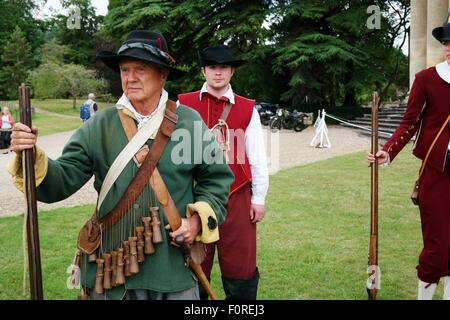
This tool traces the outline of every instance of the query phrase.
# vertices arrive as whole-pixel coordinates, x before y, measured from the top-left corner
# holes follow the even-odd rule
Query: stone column
[[[410,89],[411,87],[416,73],[426,68],[426,60],[427,56],[426,51],[427,33],[427,0],[411,0],[411,11],[410,34],[409,52],[410,68],[409,72],[410,76]]]
[[[442,26],[444,21],[447,16],[449,7],[449,0],[428,0],[427,17],[427,54],[426,63],[428,67],[438,64],[444,60],[441,45],[432,35],[432,31],[435,27]]]

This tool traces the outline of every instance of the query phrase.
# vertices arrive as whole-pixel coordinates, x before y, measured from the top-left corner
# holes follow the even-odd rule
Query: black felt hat
[[[450,41],[450,25],[449,21],[450,15],[450,11],[449,13],[446,20],[444,21],[443,26],[435,28],[432,31],[432,35],[439,41]]]
[[[163,36],[156,32],[141,30],[135,30],[128,34],[125,41],[116,53],[108,51],[102,51],[97,54],[97,58],[101,60],[109,67],[115,71],[120,73],[119,63],[122,58],[132,58],[153,63],[169,70],[168,80],[174,80],[179,78],[186,74],[185,71],[175,68],[175,61],[168,52],[167,42]]]
[[[226,45],[217,45],[213,46],[209,46],[198,52],[200,65],[203,67],[211,65],[229,65],[233,67],[237,67],[246,63],[246,60],[236,60],[232,55],[229,49]]]

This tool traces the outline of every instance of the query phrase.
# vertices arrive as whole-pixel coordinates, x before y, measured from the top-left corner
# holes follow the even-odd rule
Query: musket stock
[[[24,191],[26,198],[26,206],[27,216],[26,220],[27,232],[28,257],[30,286],[30,294],[32,300],[43,300],[43,294],[42,277],[40,253],[39,236],[37,213],[36,188],[34,164],[34,149],[22,150],[23,167],[25,183],[24,187]],[[32,123],[30,95],[30,88],[23,83],[19,88],[19,101],[20,121],[31,129]]]

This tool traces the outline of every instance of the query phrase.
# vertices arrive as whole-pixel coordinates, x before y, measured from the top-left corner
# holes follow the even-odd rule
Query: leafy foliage
[[[4,48],[3,53],[1,56],[1,61],[2,67],[0,71],[0,95],[5,96],[10,99],[14,99],[18,97],[18,88],[20,84],[26,80],[28,70],[31,69],[33,62],[30,52],[31,51],[30,46],[21,29],[17,26],[11,36],[8,44]]]
[[[67,15],[57,14],[43,22],[32,17],[37,5],[31,0],[0,1],[0,19],[6,10],[12,16],[0,20],[0,55],[5,50],[16,25],[20,27],[28,41],[31,61],[26,68],[22,65],[21,76],[32,67],[43,65],[34,75],[46,69],[56,69],[54,65],[75,64],[95,69],[98,77],[107,79],[108,92],[120,97],[122,90],[118,75],[110,70],[94,56],[101,50],[116,51],[129,32],[138,29],[160,31],[168,41],[170,54],[176,59],[178,67],[190,72],[184,78],[167,83],[167,88],[173,99],[177,93],[198,90],[204,80],[198,64],[198,50],[210,45],[224,43],[228,45],[236,58],[246,60],[247,64],[239,67],[232,80],[232,86],[236,93],[262,101],[277,103],[285,107],[309,112],[323,108],[350,107],[365,104],[374,90],[380,91],[382,100],[394,99],[408,91],[408,67],[407,58],[400,49],[408,37],[408,30],[410,4],[408,0],[307,0],[249,0],[245,1],[235,0],[110,0],[106,17],[96,16],[90,0],[61,0],[64,9],[76,5],[80,10],[80,29],[67,28]],[[34,92],[40,97],[62,95],[57,78],[48,75],[48,86],[55,84],[55,89],[46,88],[44,81],[35,84]],[[381,29],[370,29],[367,24],[370,14],[367,9],[375,4],[380,9]],[[18,69],[12,70],[0,65],[0,78],[5,82],[11,72],[19,73]],[[5,96],[9,90],[1,83],[0,94]]]

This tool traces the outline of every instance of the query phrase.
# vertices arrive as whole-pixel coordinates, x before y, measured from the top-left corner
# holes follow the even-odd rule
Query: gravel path
[[[274,135],[268,130],[264,130],[265,141],[269,141],[266,148],[268,155],[272,154],[269,161],[270,169],[271,174],[275,174],[277,170],[309,163],[330,158],[334,156],[351,153],[362,150],[370,150],[370,137],[360,135],[356,130],[339,126],[328,126],[328,133],[332,147],[330,148],[314,148],[309,145],[315,134],[315,128],[310,126],[300,133],[288,130],[283,130]],[[14,187],[11,181],[11,178],[5,167],[10,160],[14,157],[13,153],[4,154],[5,150],[0,150],[0,216],[14,215],[23,211],[24,199],[23,194]],[[46,204],[38,201],[38,210],[48,210],[61,207],[68,207],[83,204],[95,204],[97,195],[92,185],[94,180],[92,178],[87,184],[76,193],[65,200],[51,204]],[[63,146],[73,133],[73,131],[45,136],[38,139],[38,145],[44,149],[50,158],[56,159],[61,153]]]

